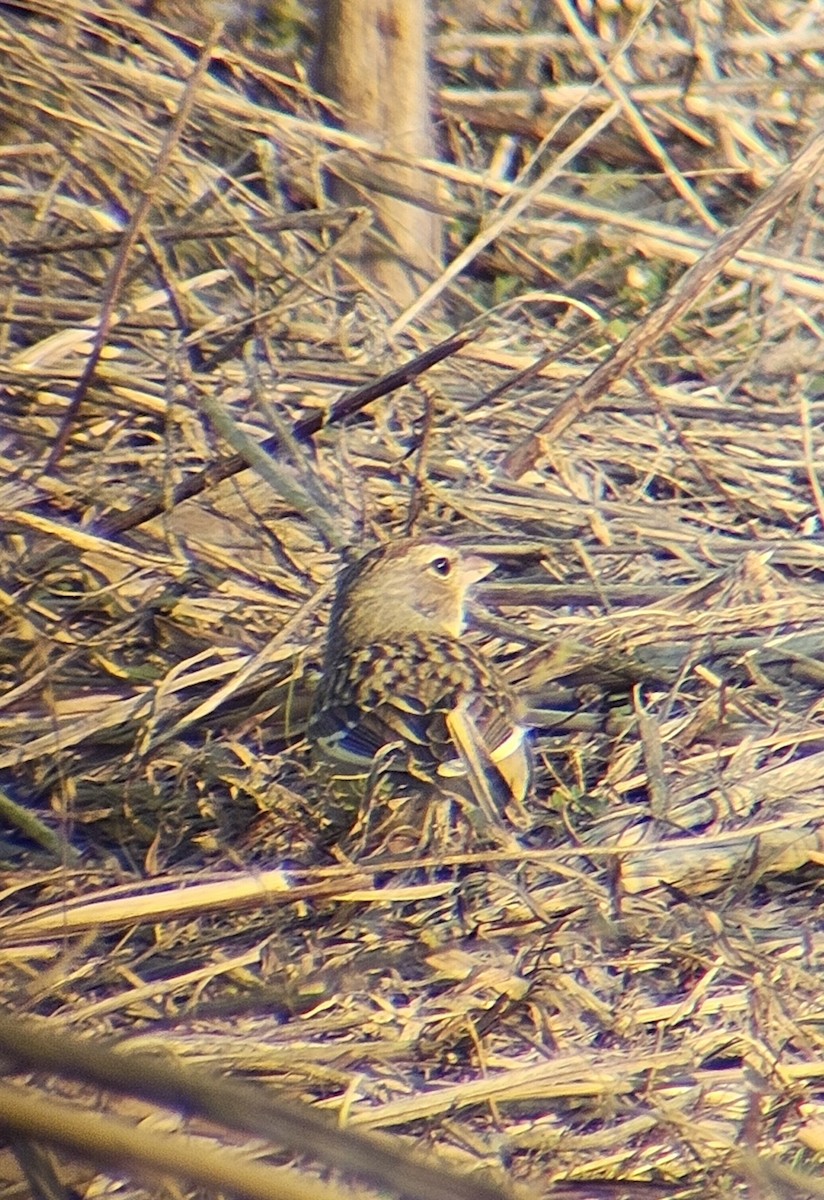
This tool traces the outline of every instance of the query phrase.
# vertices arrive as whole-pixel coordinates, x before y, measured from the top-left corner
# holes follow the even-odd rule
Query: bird
[[[367,798],[378,807],[388,796],[401,801],[426,787],[438,795],[474,803],[486,827],[501,827],[504,812],[521,824],[532,775],[532,752],[520,701],[495,666],[463,637],[470,589],[494,569],[494,562],[432,537],[407,537],[377,547],[340,572],[330,618],[322,674],[307,728],[314,756],[337,798]]]

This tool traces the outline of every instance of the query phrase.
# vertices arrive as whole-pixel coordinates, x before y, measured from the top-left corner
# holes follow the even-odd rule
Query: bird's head
[[[494,564],[480,556],[460,550],[439,540],[423,538],[409,538],[396,541],[371,551],[341,574],[333,609],[329,635],[329,650],[334,655],[354,646],[387,641],[398,635],[421,632],[457,637],[464,627],[466,599],[470,588],[494,569]]]

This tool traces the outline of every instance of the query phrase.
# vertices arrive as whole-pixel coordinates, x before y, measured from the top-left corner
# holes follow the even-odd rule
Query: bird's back
[[[393,744],[396,752],[387,755],[386,767],[425,779],[459,778],[466,773],[455,737],[454,716],[459,713],[478,738],[478,758],[489,767],[497,791],[502,778],[510,796],[520,803],[527,793],[531,774],[531,756],[518,699],[498,671],[468,644],[446,636],[419,633],[400,636],[392,641],[359,646],[327,664],[310,723],[310,738],[347,774],[368,773],[376,756]]]

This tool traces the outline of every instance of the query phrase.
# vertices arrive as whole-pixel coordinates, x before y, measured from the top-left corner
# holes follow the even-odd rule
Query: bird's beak
[[[461,562],[461,566],[469,584],[473,584],[485,578],[496,568],[496,564],[485,558],[479,555],[470,554],[462,557]]]

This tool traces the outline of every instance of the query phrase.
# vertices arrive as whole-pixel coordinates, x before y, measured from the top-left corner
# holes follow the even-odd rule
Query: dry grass
[[[0,995],[7,1009],[41,1018],[32,1029],[0,1019],[0,1049],[18,1078],[0,1095],[0,1125],[14,1134],[0,1165],[6,1195],[106,1192],[123,1175],[127,1196],[208,1188],[248,1195],[362,1196],[373,1186],[409,1196],[818,1196],[824,1131],[820,901],[824,759],[820,345],[824,284],[814,135],[824,110],[818,6],[784,0],[750,11],[676,8],[589,14],[560,0],[526,32],[492,3],[475,33],[455,8],[436,43],[444,161],[430,164],[453,222],[450,266],[407,314],[392,313],[347,263],[347,245],[370,211],[328,208],[322,181],[345,153],[368,175],[376,151],[337,129],[292,64],[305,50],[261,49],[231,27],[198,69],[196,47],[122,3],[77,7],[48,1],[4,8],[0,23],[2,278],[0,457],[2,529]],[[457,844],[439,858],[351,862],[337,844],[300,740],[340,548],[413,529],[448,533],[501,561],[475,612],[477,636],[525,693],[537,727],[536,830],[516,849]],[[462,348],[400,388],[382,379],[463,329]]]

